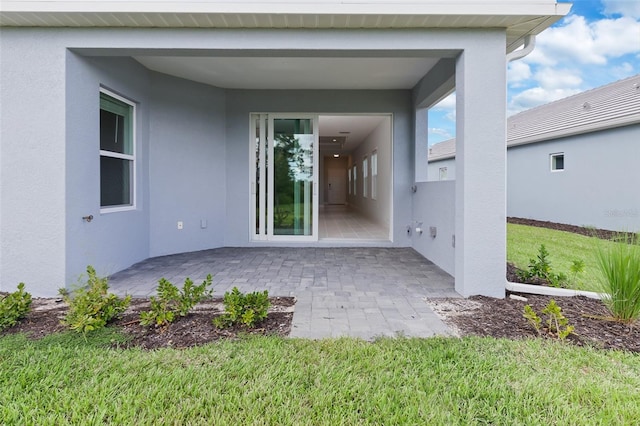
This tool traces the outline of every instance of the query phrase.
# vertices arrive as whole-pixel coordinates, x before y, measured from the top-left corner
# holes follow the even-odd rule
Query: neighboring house
[[[0,139],[0,290],[9,290],[22,280],[36,296],[56,295],[58,287],[73,284],[89,263],[102,274],[114,273],[148,257],[220,247],[356,245],[357,241],[324,241],[318,237],[319,185],[323,185],[319,162],[322,117],[384,117],[369,134],[367,153],[346,152],[355,182],[353,191],[370,199],[375,181],[376,201],[385,200],[390,239],[375,244],[414,248],[455,276],[456,290],[463,295],[482,294],[504,297],[505,272],[505,141],[506,57],[569,12],[570,5],[549,0],[437,1],[252,1],[5,1],[0,2]],[[422,163],[427,153],[425,111],[454,89],[458,92],[458,144],[468,146],[456,185],[444,189],[427,183]],[[419,223],[439,229],[436,238],[414,232]],[[373,178],[372,155],[381,174]],[[321,198],[345,197],[326,193]]]
[[[640,186],[640,74],[516,114],[507,119],[507,216],[526,218],[622,231],[640,231],[640,198],[637,193]],[[430,147],[428,172],[430,180],[440,180],[445,169],[445,179],[455,179],[456,171],[455,151],[456,140],[449,140]]]

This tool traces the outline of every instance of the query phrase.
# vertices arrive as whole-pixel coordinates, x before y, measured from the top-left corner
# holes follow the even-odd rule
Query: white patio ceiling
[[[223,88],[262,89],[303,89],[307,90],[320,89],[411,89],[437,62],[438,58],[345,58],[273,57],[189,57],[155,56],[136,56],[135,59],[151,70]]]

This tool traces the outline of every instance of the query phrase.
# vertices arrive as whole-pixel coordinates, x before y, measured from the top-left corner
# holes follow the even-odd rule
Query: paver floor
[[[110,277],[110,287],[115,293],[146,297],[155,293],[158,280],[163,277],[180,287],[188,276],[198,284],[209,273],[213,275],[214,295],[221,296],[235,286],[244,292],[267,289],[271,296],[295,296],[296,300],[291,337],[319,338],[347,336],[371,339],[378,337],[402,335],[414,337],[425,337],[451,334],[450,330],[424,302],[424,297],[461,297],[455,292],[453,278],[410,248],[270,248],[223,248],[152,258],[139,263]]]

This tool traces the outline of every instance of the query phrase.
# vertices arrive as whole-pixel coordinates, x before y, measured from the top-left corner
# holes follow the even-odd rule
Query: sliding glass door
[[[318,174],[317,157],[318,144],[317,119],[314,115],[280,114],[252,114],[251,119],[252,125],[251,170],[252,188],[252,222],[253,240],[282,240],[313,241],[317,240],[317,217],[318,213],[317,190]]]

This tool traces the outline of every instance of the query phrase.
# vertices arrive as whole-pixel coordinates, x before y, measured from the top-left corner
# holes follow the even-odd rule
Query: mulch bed
[[[182,348],[200,345],[222,339],[235,339],[242,335],[271,335],[288,336],[291,330],[295,297],[270,297],[271,307],[266,319],[253,328],[241,326],[219,329],[212,324],[212,319],[223,312],[222,298],[215,298],[199,304],[190,315],[179,318],[167,327],[145,327],[139,324],[140,311],[149,310],[149,299],[133,299],[130,306],[121,317],[111,323],[112,327],[119,327],[130,339],[126,346],[150,349],[167,347]],[[34,298],[31,311],[24,319],[14,326],[3,331],[0,334],[24,333],[33,339],[38,339],[50,334],[65,331],[65,326],[61,325],[60,321],[69,308],[59,299]]]
[[[522,294],[528,301],[515,300],[510,298],[496,299],[483,296],[474,296],[468,299],[434,299],[430,301],[431,305],[435,304],[441,306],[435,308],[442,318],[462,335],[490,336],[497,338],[522,339],[539,337],[537,333],[523,316],[524,306],[528,304],[542,317],[541,312],[551,299],[555,300],[562,310],[563,314],[575,328],[574,332],[567,337],[568,342],[581,346],[590,346],[603,349],[613,349],[640,352],[640,324],[629,326],[609,319],[611,315],[600,300],[583,297],[554,297],[539,295]],[[554,338],[548,334],[541,337]]]
[[[603,239],[609,240],[619,235],[620,232],[602,229],[565,224],[552,222],[521,218],[512,217],[508,217],[507,220],[508,223],[516,224],[539,227],[562,231],[569,232],[591,237],[597,237]]]

